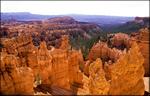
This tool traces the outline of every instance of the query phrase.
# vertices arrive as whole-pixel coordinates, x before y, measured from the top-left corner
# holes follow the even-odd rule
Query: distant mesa
[[[75,21],[72,17],[66,16],[62,16],[64,17],[59,17],[49,18],[47,21],[50,23],[67,23],[68,24],[77,23],[77,21]]]

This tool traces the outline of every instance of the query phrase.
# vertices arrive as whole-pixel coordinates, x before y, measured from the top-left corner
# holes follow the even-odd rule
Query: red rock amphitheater
[[[142,29],[139,31],[139,35],[133,37],[121,33],[113,35],[109,42],[104,42],[100,41],[93,45],[88,55],[88,59],[84,60],[81,50],[79,50],[72,48],[69,42],[69,37],[71,33],[75,33],[79,31],[78,35],[79,34],[90,28],[98,29],[96,25],[86,24],[80,24],[72,18],[67,17],[63,18],[55,18],[48,20],[32,24],[20,24],[16,23],[14,26],[6,25],[0,30],[3,34],[3,38],[1,38],[1,52],[0,50],[1,58],[0,77],[1,81],[0,88],[0,94],[5,95],[144,95],[146,85],[143,79],[144,75],[149,77],[149,49],[148,51],[149,43],[149,33],[148,29]],[[86,36],[81,34],[84,38],[90,38],[86,32]],[[51,27],[48,30],[48,26],[53,26]],[[6,32],[8,32],[5,38]],[[81,65],[83,65],[81,70]]]

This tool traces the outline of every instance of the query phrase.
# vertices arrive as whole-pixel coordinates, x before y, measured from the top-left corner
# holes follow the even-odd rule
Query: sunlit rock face
[[[120,57],[121,51],[125,49],[125,50],[129,50],[129,49],[132,45],[133,42],[136,41],[144,58],[144,63],[145,75],[143,76],[148,76],[150,75],[149,70],[149,32],[148,28],[143,28],[145,29],[138,30],[140,31],[133,34],[130,35],[132,36],[129,36],[126,34],[121,33],[113,34],[108,35],[108,39],[107,44],[102,42],[95,44],[91,49],[89,53],[88,58],[90,61],[95,60],[97,59],[95,58],[101,58],[103,62],[104,61],[107,61],[112,60],[109,62],[115,62]]]
[[[104,64],[103,65],[101,59],[98,59],[91,64],[90,65],[89,70],[91,70],[90,73],[90,81],[89,85],[92,87],[89,87],[91,91],[90,90],[91,94],[99,94],[118,95],[143,95],[144,93],[144,84],[143,80],[144,74],[144,66],[143,68],[144,59],[141,53],[140,52],[138,45],[135,43],[133,43],[131,48],[130,48],[128,52],[124,51],[123,50],[122,54],[119,59],[115,62],[111,64],[110,65],[108,61]],[[97,81],[102,81],[102,83],[100,82]],[[98,89],[99,87],[99,91]],[[100,85],[102,86],[99,86]]]
[[[79,64],[83,63],[83,59],[81,51],[70,49],[69,41],[67,36],[64,36],[60,39],[62,40],[60,43],[60,48],[56,49],[58,48],[51,47],[51,50],[48,50],[47,47],[45,40],[41,42],[39,47],[34,46],[32,42],[32,38],[28,35],[22,35],[22,34],[17,37],[15,37],[10,39],[6,38],[1,40],[3,40],[1,44],[3,44],[2,50],[1,51],[2,57],[1,61],[4,63],[0,63],[5,67],[1,67],[1,77],[4,77],[1,81],[2,81],[2,89],[0,92],[3,94],[30,94],[34,92],[32,88],[38,86],[36,85],[45,84],[49,86],[49,87],[54,86],[55,86],[66,89],[73,90],[72,87],[75,85],[73,84],[82,85],[82,74],[79,69]],[[20,85],[21,87],[15,90],[15,87],[19,85],[14,85],[11,81],[11,80],[7,82],[5,78],[5,77],[8,78],[12,79],[9,77],[9,73],[7,77],[5,75],[5,74],[10,72],[11,71],[12,71],[12,77],[15,76],[19,76],[14,78],[13,77],[14,82],[20,82],[14,84],[26,84],[24,85]],[[5,70],[10,68],[5,68],[6,63],[7,65],[11,64],[13,70]],[[12,89],[7,88],[7,83],[8,83],[10,82]],[[25,86],[25,89],[19,89],[23,87],[22,86]],[[6,87],[4,87],[4,82],[6,82]],[[28,84],[30,88],[26,88]],[[25,40],[28,36],[29,38]],[[27,76],[23,74],[28,74]],[[11,48],[10,44],[11,45],[13,46]]]
[[[139,31],[132,34],[131,33],[131,38],[133,38],[129,41],[136,41],[139,46],[141,52],[144,58],[144,63],[145,75],[143,76],[149,77],[150,76],[149,67],[150,69],[149,64],[149,29],[147,28],[142,28],[144,29],[140,29]]]
[[[128,43],[131,43],[129,41],[130,37],[126,34],[122,33],[118,33],[116,34],[112,34],[112,38],[111,36],[109,37],[110,41],[109,44],[110,42],[111,47],[115,47],[120,49],[129,48],[130,48],[130,45],[132,45]]]
[[[69,72],[68,74],[69,70],[67,56],[67,52],[65,50],[57,49],[53,49],[55,50],[51,52],[52,56],[52,85],[58,86],[61,87],[68,89],[70,87],[69,84]]]
[[[91,61],[98,59],[96,58],[101,58],[103,62],[111,60],[113,62],[117,61],[121,54],[123,54],[120,52],[122,51],[115,48],[109,48],[107,44],[108,43],[103,42],[99,42],[92,47],[88,56],[88,59]]]
[[[1,86],[0,91],[0,93],[6,95],[33,95],[34,92],[33,87],[34,79],[32,69],[28,67],[23,67],[17,68],[18,62],[17,63],[17,59],[14,55],[8,54],[4,52],[2,52],[1,55],[1,66],[0,73],[1,71],[0,76],[1,81],[0,88]]]
[[[100,42],[94,45],[90,51],[90,52],[88,57],[90,61],[93,61],[93,63],[89,64],[88,63],[89,68],[89,73],[90,81],[89,85],[91,86],[91,94],[98,94],[97,87],[95,87],[95,92],[93,86],[97,86],[95,85],[92,86],[92,84],[98,84],[100,83],[95,81],[97,80],[104,80],[102,81],[107,83],[103,85],[100,86],[102,87],[98,89],[106,90],[104,91],[99,90],[99,94],[118,95],[143,95],[144,93],[144,86],[143,79],[145,71],[144,70],[143,63],[145,62],[143,56],[143,54],[141,50],[141,45],[140,47],[139,43],[137,44],[135,39],[130,39],[127,35],[121,34],[115,34],[110,40],[110,42],[104,43],[105,42]],[[103,76],[97,77],[96,72],[95,73],[95,75],[91,75],[95,72],[90,71],[91,70],[96,70],[95,66],[93,69],[94,63],[95,65],[98,63],[100,64],[97,69],[98,69],[97,72],[101,71],[101,75],[103,72]],[[125,45],[123,49],[117,46],[123,46],[121,45]],[[100,77],[104,77],[104,79],[100,79]],[[94,78],[96,78],[94,83],[93,77]],[[97,60],[97,58],[100,58],[100,60]],[[107,84],[107,87],[103,87],[106,86]],[[102,67],[99,66],[102,65]],[[109,44],[111,45],[106,45]],[[101,69],[102,71],[99,70]],[[103,92],[105,93],[100,93]]]
[[[66,35],[64,35],[63,37],[62,35],[61,42],[59,49],[66,50],[68,50],[70,47],[69,41],[69,37]]]
[[[9,38],[2,39],[1,45],[2,43],[3,47],[2,49],[6,51],[8,54],[12,54],[16,56],[19,64],[18,63],[17,67],[26,67],[24,66],[30,67],[35,66],[33,65],[37,64],[37,48],[33,45],[32,41],[32,37],[30,35],[22,34],[18,36],[13,38],[7,39]]]
[[[18,37],[9,39],[7,38],[8,39],[4,38],[5,39],[1,40],[2,41],[1,44],[2,44],[5,49],[6,47],[6,49],[9,54],[13,54],[17,55],[23,51],[27,51],[29,49],[27,48],[31,46],[32,39],[28,34],[28,36],[24,34],[23,34],[19,36]]]
[[[150,72],[149,67],[150,69],[149,62],[149,53],[150,55],[149,50],[149,33],[150,35],[149,30],[148,28],[144,28],[146,29],[142,29],[139,31],[140,35],[139,33],[139,38],[137,40],[138,44],[140,48],[140,50],[144,58],[144,64],[145,72],[145,76],[150,76],[150,74],[149,70]]]
[[[79,65],[83,64],[83,57],[81,51],[71,50],[68,52],[68,59],[69,69],[69,73],[70,79],[69,79],[71,84],[77,83],[78,84],[82,84],[83,83],[82,80],[83,79],[81,71],[79,69]]]
[[[108,95],[108,92],[110,87],[110,83],[106,80],[105,75],[105,73],[102,67],[103,67],[101,59],[95,59],[97,60],[93,62],[90,66],[89,70],[90,76],[89,77],[90,81],[89,82],[89,86],[90,94],[93,95],[98,95],[96,94],[103,95]]]
[[[40,46],[38,51],[37,58],[39,69],[39,71],[37,75],[40,75],[41,81],[42,79],[42,84],[51,84],[51,81],[50,76],[51,78],[52,65],[51,60],[52,62],[52,57],[50,53],[49,52],[48,48],[47,50],[46,42],[44,41],[40,43]]]
[[[19,65],[18,63],[17,67],[30,67],[33,71],[35,77],[39,76],[42,80],[43,82],[41,83],[46,82],[51,82],[48,79],[48,77],[51,75],[47,75],[50,73],[51,69],[51,55],[50,55],[45,42],[41,42],[40,46],[38,47],[40,48],[35,47],[32,42],[32,37],[29,35],[25,35],[21,34],[21,35],[15,38],[3,40],[5,41],[1,43],[3,44],[5,50],[10,54],[14,54],[17,58]]]
[[[53,49],[55,50],[51,51],[52,59],[52,86],[57,86],[71,90],[72,86],[76,83],[78,84],[82,84],[82,74],[79,70],[79,64],[82,63],[83,63],[83,59],[81,51],[72,50],[68,50],[68,46],[66,46],[68,43],[69,42],[62,41],[61,46],[65,45],[66,47],[60,47],[60,49]]]

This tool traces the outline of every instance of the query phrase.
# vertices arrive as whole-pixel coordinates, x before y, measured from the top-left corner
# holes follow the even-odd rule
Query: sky
[[[103,15],[120,16],[140,16],[142,17],[149,16],[149,1],[1,1],[1,12],[29,12],[34,14],[49,15],[56,15],[73,14],[77,14],[94,15]]]

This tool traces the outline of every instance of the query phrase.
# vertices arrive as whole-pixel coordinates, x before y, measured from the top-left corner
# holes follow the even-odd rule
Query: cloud
[[[149,16],[149,1],[1,1],[1,11],[4,12],[30,12],[36,14],[52,15],[67,14],[81,14],[98,15],[107,15],[124,16]]]

